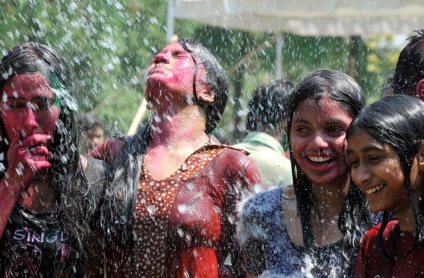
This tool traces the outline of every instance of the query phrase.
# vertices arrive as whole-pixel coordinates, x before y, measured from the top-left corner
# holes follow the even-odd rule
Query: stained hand
[[[21,140],[12,141],[9,149],[7,155],[8,166],[7,175],[9,177],[9,181],[23,189],[27,187],[31,182],[36,173],[41,169],[49,168],[51,165],[49,161],[49,151],[47,146],[51,141],[51,136],[46,134],[34,134],[24,138]]]

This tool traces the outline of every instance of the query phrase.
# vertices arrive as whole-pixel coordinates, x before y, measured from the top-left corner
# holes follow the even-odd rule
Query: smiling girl
[[[350,186],[350,175],[344,158],[346,149],[345,132],[349,124],[365,105],[365,99],[361,89],[355,81],[344,73],[331,70],[318,70],[305,78],[292,93],[289,104],[289,114],[288,133],[293,175],[293,185],[262,192],[247,200],[240,213],[240,221],[238,229],[238,235],[242,245],[246,251],[248,277],[302,277],[311,275],[315,277],[341,277],[350,276],[353,272],[353,259],[363,232],[361,228],[353,226],[350,217],[357,218],[363,211],[365,199],[355,186]]]
[[[382,223],[369,230],[362,240],[359,254],[356,261],[355,270],[355,277],[424,277],[424,205],[423,199],[424,143],[424,102],[416,98],[403,95],[396,95],[381,99],[368,107],[354,120],[347,131],[348,149],[348,156],[351,166],[351,177],[360,189],[365,193],[374,212],[384,211]],[[397,220],[388,221],[392,212]]]

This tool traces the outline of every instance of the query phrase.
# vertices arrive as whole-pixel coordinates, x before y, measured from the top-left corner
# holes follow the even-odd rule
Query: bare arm
[[[246,278],[256,278],[259,277],[248,273],[247,273],[246,276]]]
[[[102,145],[100,145],[93,150],[88,154],[88,156],[96,159],[102,160],[108,163],[109,164],[113,161],[125,145],[125,141],[126,140],[121,137],[111,137],[106,140]]]

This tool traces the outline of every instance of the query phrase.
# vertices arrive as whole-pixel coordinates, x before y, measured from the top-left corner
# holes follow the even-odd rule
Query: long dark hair
[[[197,41],[185,38],[182,38],[177,41],[192,57],[196,67],[193,79],[193,91],[196,102],[203,106],[206,116],[206,133],[210,133],[217,126],[221,119],[225,109],[228,100],[229,82],[225,71],[212,53]],[[196,58],[198,58],[205,68],[207,75],[206,83],[211,86],[212,90],[214,93],[214,101],[211,103],[206,105],[199,102],[196,93],[196,81],[198,66],[199,63]]]
[[[89,231],[85,216],[87,212],[83,210],[82,197],[80,193],[86,188],[86,178],[82,175],[78,145],[79,135],[75,113],[77,108],[74,97],[78,89],[71,65],[53,49],[45,45],[33,42],[27,42],[14,47],[3,57],[0,63],[0,89],[3,90],[4,85],[14,76],[20,74],[33,74],[38,72],[44,76],[48,82],[49,87],[55,92],[56,103],[60,108],[59,118],[56,123],[55,131],[50,148],[50,160],[52,167],[47,170],[52,179],[47,181],[50,187],[55,190],[60,214],[63,219],[62,223],[66,232],[76,243],[82,252],[85,237]],[[8,140],[1,118],[0,125],[1,136],[0,147],[4,160],[0,162],[7,170],[7,162]],[[0,178],[4,177],[5,173],[1,171]]]
[[[418,152],[421,144],[424,140],[424,102],[414,97],[405,95],[395,95],[383,98],[364,109],[348,128],[346,138],[348,139],[356,130],[360,129],[364,131],[369,135],[382,144],[386,144],[393,148],[399,157],[401,166],[405,177],[405,184],[407,191],[407,195],[413,207],[417,225],[417,244],[424,244],[424,202],[422,201],[418,204],[412,190],[410,176],[411,169],[414,158]],[[385,211],[383,215],[383,222],[378,234],[378,241],[382,247],[382,238],[383,232],[390,219],[390,213]],[[422,196],[418,196],[422,200],[424,199],[424,192]]]
[[[308,99],[314,99],[318,100],[324,97],[327,97],[342,104],[348,114],[353,118],[359,113],[366,104],[364,95],[359,85],[350,77],[342,72],[325,69],[320,69],[308,75],[300,82],[291,95],[289,102],[288,139],[290,143],[293,116],[302,102]],[[292,168],[294,190],[297,198],[297,208],[302,226],[304,245],[307,250],[311,250],[313,246],[314,236],[311,223],[311,213],[315,204],[310,182],[308,178],[297,163],[294,157],[291,145],[290,146],[290,153]],[[362,233],[358,228],[353,225],[352,218],[358,218],[363,212],[361,211],[364,206],[366,199],[356,186],[350,186],[347,196],[340,214],[338,226],[344,237],[344,246],[358,246]],[[347,257],[346,253],[343,254]]]

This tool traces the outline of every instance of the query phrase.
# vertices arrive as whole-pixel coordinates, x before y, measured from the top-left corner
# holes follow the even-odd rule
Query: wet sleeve
[[[229,158],[226,164],[228,165],[227,170],[228,171],[227,176],[230,181],[230,189],[227,197],[226,206],[224,210],[225,214],[222,230],[223,230],[225,235],[223,241],[224,249],[227,248],[231,257],[231,269],[234,275],[233,277],[245,277],[244,255],[237,241],[236,233],[237,211],[237,206],[241,200],[245,195],[251,195],[254,191],[255,186],[261,186],[261,181],[259,172],[253,161],[241,152],[236,151]]]
[[[246,273],[245,263],[246,259],[244,251],[240,246],[237,240],[236,233],[237,233],[236,224],[238,222],[237,209],[240,204],[241,200],[254,194],[254,188],[263,186],[259,172],[259,171],[254,162],[248,157],[245,154],[239,153],[234,161],[230,165],[238,165],[238,169],[233,169],[233,186],[236,202],[233,210],[230,212],[232,217],[227,220],[231,220],[225,225],[231,226],[228,240],[232,248],[231,253],[231,264],[236,277],[245,277]]]
[[[125,145],[127,141],[127,137],[123,136],[115,136],[117,137],[112,137],[107,139],[104,143],[98,146],[90,152],[87,156],[93,158],[107,162],[109,164],[113,161]]]
[[[255,202],[255,198],[251,198],[246,201],[242,205],[238,215],[237,232],[237,237],[245,258],[245,268],[247,272],[253,275],[259,275],[266,270],[265,251],[265,245],[266,243],[262,237],[265,233],[262,230],[262,215],[258,213]]]

